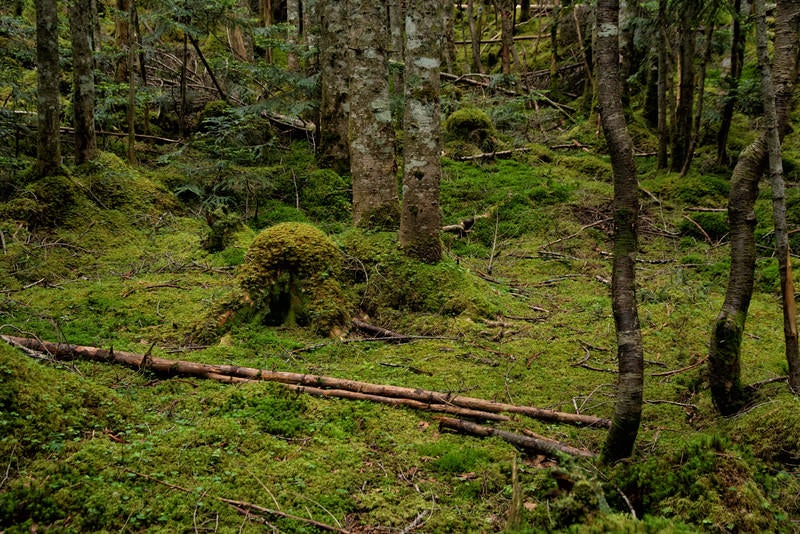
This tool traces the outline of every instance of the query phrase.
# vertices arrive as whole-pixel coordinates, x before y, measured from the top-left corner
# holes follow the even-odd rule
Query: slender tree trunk
[[[272,0],[260,0],[260,6],[261,22],[263,27],[268,28],[274,24],[273,11],[273,4]],[[271,64],[273,62],[272,49],[268,47],[265,51],[265,60],[267,64]]]
[[[348,90],[351,72],[348,36],[350,9],[347,0],[325,0],[319,7],[321,29],[320,36],[321,99],[320,106],[320,148],[319,159],[321,164],[331,168],[341,174],[348,172],[350,167],[348,137],[348,124],[349,102]]]
[[[478,73],[483,73],[480,50],[480,43],[481,37],[479,29],[480,23],[476,24],[474,16],[474,0],[468,0],[467,7],[467,16],[470,30],[472,55],[473,70]]]
[[[666,169],[668,166],[668,153],[669,129],[667,123],[668,108],[667,97],[668,74],[667,54],[666,31],[666,10],[667,0],[659,0],[658,5],[657,39],[658,45],[658,86],[657,93],[658,107],[657,126],[659,143],[658,144],[657,169]]]
[[[754,206],[758,191],[758,185],[768,154],[766,135],[762,134],[741,153],[732,174],[728,206],[728,216],[730,224],[731,258],[730,274],[724,303],[713,327],[709,353],[709,377],[712,396],[716,409],[723,415],[734,414],[744,407],[750,399],[741,383],[741,343],[753,290],[755,263],[755,239],[754,232],[756,221]],[[797,74],[798,46],[798,18],[800,14],[800,0],[787,0],[777,2],[773,73],[778,130],[781,136],[786,132]],[[790,368],[790,374],[797,371]]]
[[[75,164],[82,164],[94,158],[97,153],[97,144],[94,120],[94,103],[95,93],[93,68],[94,64],[90,39],[92,35],[92,0],[71,0],[69,8],[73,69],[73,110],[75,133]]]
[[[387,56],[388,34],[386,8],[383,2],[376,0],[350,0],[352,22],[350,41],[353,53],[352,61],[353,73],[349,90],[351,109],[349,116],[350,159],[353,195],[353,224],[373,229],[396,229],[399,222],[399,203],[397,187],[394,131],[392,121],[389,97]]]
[[[678,101],[672,139],[672,155],[671,170],[676,173],[681,171],[686,159],[692,132],[692,125],[695,91],[695,34],[697,13],[699,8],[698,0],[684,0],[680,15],[679,31],[680,35],[679,46],[679,76]]]
[[[47,176],[61,173],[61,152],[59,134],[60,129],[59,78],[58,21],[57,4],[56,0],[36,0],[36,21],[37,87],[38,91],[37,102],[37,171],[39,176]]]
[[[789,244],[786,223],[786,204],[783,174],[781,144],[772,77],[769,59],[766,20],[766,9],[764,0],[754,0],[758,62],[761,73],[762,93],[764,109],[765,134],[767,143],[769,176],[772,189],[773,217],[777,259],[779,267],[784,327],[785,352],[789,369],[789,386],[795,393],[800,394],[800,349],[798,345],[798,338],[794,287],[793,283]],[[793,31],[797,32],[796,25]]]
[[[442,11],[442,25],[443,31],[441,41],[442,58],[445,66],[446,72],[451,74],[455,72],[456,58],[455,36],[454,29],[455,21],[454,4],[451,2],[445,2]]]
[[[188,35],[184,31],[183,39],[182,56],[179,85],[179,104],[178,102],[179,129],[181,138],[186,138],[188,134],[187,115],[188,108],[187,101],[187,79],[188,57],[188,43],[189,45]]]
[[[302,0],[287,0],[287,20],[288,30],[287,43],[290,49],[287,54],[287,70],[295,72],[299,70],[299,61],[296,48],[300,41],[301,22],[300,5]]]
[[[522,0],[520,4],[520,8],[519,23],[527,22],[530,18],[530,0]]]
[[[511,75],[511,57],[512,49],[514,45],[513,40],[513,13],[515,5],[514,0],[496,0],[495,4],[500,16],[501,22],[501,39],[502,43],[501,54],[501,65],[502,73],[506,75]]]
[[[734,0],[733,7],[734,16],[732,26],[730,62],[730,71],[725,80],[728,90],[720,115],[720,125],[717,134],[717,164],[726,166],[730,164],[730,158],[727,152],[727,142],[732,120],[735,105],[737,98],[738,87],[744,58],[744,35],[741,29],[741,20],[744,16],[742,9],[742,0]]]
[[[405,31],[405,89],[403,159],[403,195],[399,236],[401,245],[407,255],[429,263],[440,262],[442,252],[440,236],[441,220],[439,193],[441,172],[440,157],[441,149],[440,134],[439,71],[440,65],[439,37],[441,33],[441,2],[425,0],[410,0],[407,4]]]
[[[710,60],[712,48],[712,38],[715,25],[712,17],[709,17],[705,34],[704,51],[699,68],[699,76],[697,86],[697,102],[694,120],[694,124],[691,136],[683,166],[681,170],[681,177],[685,176],[689,171],[697,144],[701,135],[703,107],[704,94],[706,73],[708,61]]]
[[[619,370],[619,380],[613,421],[603,450],[603,461],[610,462],[631,456],[641,420],[643,385],[643,351],[635,291],[635,257],[637,248],[638,192],[637,172],[633,154],[633,144],[624,118],[619,75],[619,0],[597,0],[597,66],[598,98],[603,130],[611,153],[614,187],[614,243],[612,285],[612,303],[617,339]]]
[[[127,52],[131,44],[132,37],[130,31],[129,17],[131,0],[116,0],[116,7],[117,15],[115,19],[115,28],[114,32],[115,38],[115,43],[118,50]],[[127,54],[124,55],[120,54],[115,71],[115,81],[118,83],[127,83],[129,79]]]
[[[134,64],[136,55],[135,22],[135,0],[131,0],[129,6],[128,33],[129,37],[128,60],[128,65],[127,70],[129,78],[128,83],[128,99],[127,114],[128,136],[128,160],[131,165],[135,164],[136,160],[135,153],[135,107],[136,85]]]

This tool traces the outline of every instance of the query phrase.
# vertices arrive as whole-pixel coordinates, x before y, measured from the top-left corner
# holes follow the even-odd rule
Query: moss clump
[[[682,235],[689,236],[703,240],[707,237],[714,241],[718,241],[728,234],[731,229],[727,220],[727,214],[722,212],[701,212],[692,215],[691,220],[683,219],[679,225],[679,229]]]
[[[471,107],[464,107],[455,111],[445,120],[444,127],[445,133],[449,140],[460,140],[477,146],[482,150],[494,150],[496,145],[496,131],[491,119],[485,112],[477,108]]]
[[[203,248],[210,252],[220,252],[230,245],[234,237],[234,235],[242,226],[241,216],[236,213],[227,213],[221,207],[215,210],[206,214],[206,222],[208,223],[210,230],[203,242]]]
[[[305,223],[281,223],[262,231],[254,240],[247,253],[240,271],[240,284],[255,311],[255,315],[268,324],[290,324],[309,325],[319,332],[330,331],[346,324],[348,317],[348,307],[337,280],[341,270],[341,260],[339,251],[334,243],[319,229]]]
[[[56,175],[42,178],[26,186],[17,197],[4,204],[0,204],[0,219],[6,219],[24,221],[35,227],[54,227],[63,223],[76,203],[78,196],[75,190],[75,185],[67,176]]]

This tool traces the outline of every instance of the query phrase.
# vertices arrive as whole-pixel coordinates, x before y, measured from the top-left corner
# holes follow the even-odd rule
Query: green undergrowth
[[[0,531],[55,531],[264,531],[264,517],[245,515],[219,498],[249,503],[356,531],[397,532],[416,522],[422,532],[791,532],[798,519],[797,401],[780,382],[763,386],[746,413],[722,421],[714,415],[704,365],[711,323],[721,307],[729,263],[726,249],[684,226],[684,205],[723,206],[725,189],[719,180],[649,173],[641,184],[656,197],[644,196],[637,280],[646,364],[643,421],[634,458],[610,469],[588,460],[551,459],[521,452],[500,439],[463,436],[440,429],[432,413],[368,402],[302,395],[274,383],[223,384],[195,377],[167,377],[104,363],[39,361],[0,345],[0,473]],[[475,217],[468,233],[443,235],[446,257],[438,265],[422,265],[403,256],[394,232],[369,232],[346,225],[347,205],[337,203],[346,179],[309,168],[309,159],[293,152],[301,185],[313,175],[331,189],[287,203],[270,193],[241,225],[232,225],[219,247],[204,247],[212,230],[205,216],[184,211],[159,181],[174,189],[181,166],[167,162],[156,170],[134,171],[111,155],[69,177],[76,205],[56,227],[3,220],[4,250],[0,260],[0,332],[211,364],[227,364],[426,389],[604,417],[613,415],[617,360],[609,284],[611,278],[610,167],[606,157],[533,145],[510,160],[443,161],[442,206],[445,225]],[[375,340],[346,323],[334,334],[298,321],[231,320],[227,313],[243,303],[242,272],[259,233],[290,220],[325,244],[310,275],[336,284],[347,315],[415,338],[401,344]],[[773,271],[766,254],[758,260],[758,281],[743,342],[743,382],[749,384],[786,373]],[[606,432],[519,417],[492,425],[518,434],[528,430],[589,450],[600,451]],[[302,520],[266,515],[270,527],[283,532],[317,532]],[[257,271],[249,290],[292,281]],[[279,264],[281,244],[266,267],[301,271],[303,266]],[[269,177],[291,183],[291,175],[273,169]],[[342,269],[328,269],[327,257],[337,257]],[[708,232],[712,223],[690,214]],[[183,198],[193,211],[197,199]]]

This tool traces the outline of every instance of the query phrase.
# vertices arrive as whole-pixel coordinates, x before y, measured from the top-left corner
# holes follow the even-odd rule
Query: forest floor
[[[724,212],[728,178],[699,159],[687,178],[656,171],[651,157],[639,157],[643,209],[637,281],[646,363],[643,419],[633,459],[608,468],[591,459],[539,455],[517,449],[498,437],[478,438],[442,429],[435,413],[365,401],[313,397],[267,382],[232,384],[95,362],[35,359],[8,345],[0,348],[0,530],[7,531],[315,532],[329,528],[357,532],[610,532],[800,532],[800,403],[780,380],[760,387],[758,401],[734,418],[719,418],[713,408],[705,375],[709,327],[721,307],[729,265]],[[348,226],[347,189],[313,197],[313,158],[305,143],[292,144],[290,158],[231,176],[272,176],[276,182],[301,177],[296,204],[271,201],[249,225],[238,227],[218,253],[204,250],[209,225],[174,194],[192,157],[146,168],[130,168],[111,153],[69,177],[77,199],[56,229],[36,231],[4,221],[0,279],[0,334],[99,347],[209,364],[229,364],[415,388],[608,418],[613,414],[616,375],[615,338],[610,299],[610,165],[599,140],[562,130],[556,138],[526,145],[511,158],[443,161],[442,204],[445,225],[482,214],[464,237],[444,233],[445,260],[433,267],[404,260],[392,232],[368,234]],[[353,317],[414,338],[401,343],[373,340],[353,326],[332,336],[299,326],[235,322],[219,327],[226,305],[240,297],[237,270],[259,229],[284,220],[313,222],[344,252],[341,283]],[[742,346],[744,383],[755,383],[786,375],[775,261],[770,258],[769,195],[759,199],[759,259],[756,289]],[[606,431],[516,416],[486,425],[520,434],[531,432],[598,453]]]

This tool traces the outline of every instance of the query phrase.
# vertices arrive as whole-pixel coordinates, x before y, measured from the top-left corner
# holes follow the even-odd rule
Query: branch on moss
[[[100,348],[40,341],[36,339],[2,335],[1,339],[12,345],[50,354],[54,358],[63,360],[80,359],[122,364],[135,369],[147,369],[153,372],[168,375],[190,375],[232,383],[248,380],[261,380],[288,384],[306,391],[311,388],[328,391],[340,390],[377,397],[415,401],[428,405],[443,405],[498,414],[505,412],[524,415],[536,419],[576,425],[609,428],[610,420],[593,416],[575,414],[528,406],[510,404],[422,389],[370,383],[326,376],[276,371],[231,365],[215,365],[179,360],[174,360],[122,351],[106,350]]]
[[[440,428],[455,430],[459,432],[480,437],[496,436],[528,452],[536,454],[544,454],[552,457],[561,454],[580,457],[592,457],[597,456],[590,451],[573,447],[551,439],[523,435],[477,424],[462,420],[438,416],[434,419],[439,421]]]

